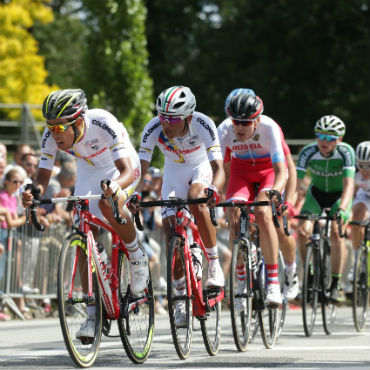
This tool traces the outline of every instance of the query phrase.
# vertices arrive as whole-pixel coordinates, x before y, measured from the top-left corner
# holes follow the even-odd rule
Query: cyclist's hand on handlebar
[[[279,205],[281,202],[282,197],[281,196],[280,192],[276,190],[270,190],[266,192],[268,197],[270,200],[275,202],[275,205]]]
[[[122,190],[120,186],[116,181],[108,179],[105,179],[101,181],[101,189],[102,187],[104,197],[106,198],[119,196]]]
[[[219,201],[219,197],[218,190],[215,185],[209,185],[209,187],[204,189],[204,193],[205,193],[208,199],[207,204],[211,208],[216,206],[217,205]]]
[[[279,212],[283,215],[285,215],[289,217],[293,217],[296,215],[296,211],[294,205],[291,203],[287,201],[284,202],[286,203],[282,203],[279,207]]]
[[[32,205],[34,198],[35,200],[34,194],[36,194],[39,196],[35,198],[39,198],[40,192],[41,192],[39,188],[33,184],[31,183],[32,184],[27,184],[23,189],[22,194],[21,192],[22,204],[24,208],[26,208],[30,207]]]
[[[334,217],[338,220],[339,218],[342,222],[343,221],[347,219],[347,212],[344,210],[340,208],[338,208],[335,214],[334,213]]]
[[[127,207],[130,211],[131,213],[136,214],[140,209],[140,204],[142,197],[140,193],[136,192],[134,192],[127,203]]]

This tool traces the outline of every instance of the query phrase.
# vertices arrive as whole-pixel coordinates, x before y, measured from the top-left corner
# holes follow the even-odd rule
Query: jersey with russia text
[[[312,185],[324,192],[339,192],[343,190],[343,184],[342,179],[347,177],[354,178],[355,172],[355,154],[353,149],[349,144],[341,142],[338,143],[335,150],[330,156],[326,157],[321,154],[316,141],[305,146],[300,153],[297,164],[297,177],[302,180],[306,172],[308,169],[312,180]]]
[[[199,112],[194,112],[190,123],[188,132],[184,136],[171,139],[167,138],[163,131],[158,117],[154,117],[145,127],[142,134],[139,155],[140,160],[151,162],[154,147],[158,146],[162,152],[165,158],[165,165],[171,165],[176,164],[190,166],[196,165],[205,161],[222,160],[222,156],[216,127],[213,121],[205,115]]]
[[[82,132],[76,143],[69,149],[65,151],[74,156],[79,160],[92,167],[97,169],[102,168],[115,168],[114,160],[125,157],[134,158],[137,154],[130,140],[126,129],[112,114],[105,110],[101,109],[90,109],[84,115],[84,124]],[[41,146],[41,155],[39,167],[51,170],[53,169],[56,156],[58,150],[57,145],[47,127],[44,131]]]
[[[253,136],[248,141],[237,141],[233,128],[233,124],[230,118],[225,119],[218,128],[222,153],[224,157],[230,150],[232,158],[243,160],[246,168],[255,169],[271,168],[273,163],[280,162],[284,162],[285,158],[282,142],[285,142],[281,134],[281,130],[277,123],[267,116],[261,115],[261,119]],[[289,149],[286,150],[288,154]]]

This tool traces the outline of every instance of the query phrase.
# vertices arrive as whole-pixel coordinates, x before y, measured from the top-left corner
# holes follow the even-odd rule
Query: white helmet
[[[337,136],[339,137],[343,137],[345,133],[345,125],[343,121],[336,116],[332,115],[322,116],[316,123],[315,126],[315,133],[324,133]]]
[[[157,99],[156,104],[157,113],[170,116],[177,116],[182,118],[186,118],[194,112],[196,105],[196,101],[195,97],[189,88],[184,86],[175,86],[167,89],[160,93]]]
[[[356,160],[360,162],[370,162],[370,141],[365,141],[360,143],[359,143],[356,148]]]

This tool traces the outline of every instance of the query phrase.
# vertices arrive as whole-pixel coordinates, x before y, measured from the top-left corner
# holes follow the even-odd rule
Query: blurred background
[[[39,138],[37,133],[23,131],[30,125],[41,132],[42,116],[40,106],[48,92],[58,88],[83,88],[87,94],[89,106],[105,108],[118,117],[130,131],[133,141],[138,145],[142,128],[154,114],[155,98],[165,88],[178,84],[190,86],[196,97],[198,110],[212,117],[218,125],[225,117],[224,102],[230,90],[240,87],[251,88],[265,101],[265,114],[276,120],[282,127],[287,139],[313,139],[313,125],[321,115],[336,114],[348,125],[345,140],[354,146],[370,136],[370,0],[249,0],[237,1],[217,0],[213,1],[179,0],[43,0],[0,0],[0,140],[5,141],[10,150],[18,141],[29,142],[38,149]]]

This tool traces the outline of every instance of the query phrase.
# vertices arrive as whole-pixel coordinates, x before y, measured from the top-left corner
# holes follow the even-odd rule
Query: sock
[[[242,266],[237,266],[237,276],[239,281],[243,281],[246,280],[246,270],[244,265],[240,265]]]
[[[296,272],[296,266],[297,268],[296,261],[291,262],[293,263],[288,263],[286,262],[285,270],[287,275],[292,276],[294,276]]]
[[[211,264],[217,262],[218,262],[219,258],[218,254],[218,250],[217,246],[216,246],[209,248],[205,248],[209,259],[209,264]]]
[[[278,275],[278,264],[267,264],[265,265],[267,272],[267,279],[268,279],[267,283],[270,284],[279,284]]]
[[[134,241],[130,243],[125,243],[125,246],[129,253],[130,259],[139,259],[143,257],[143,252],[141,248],[140,249],[140,245],[138,242],[137,238],[135,237]]]

